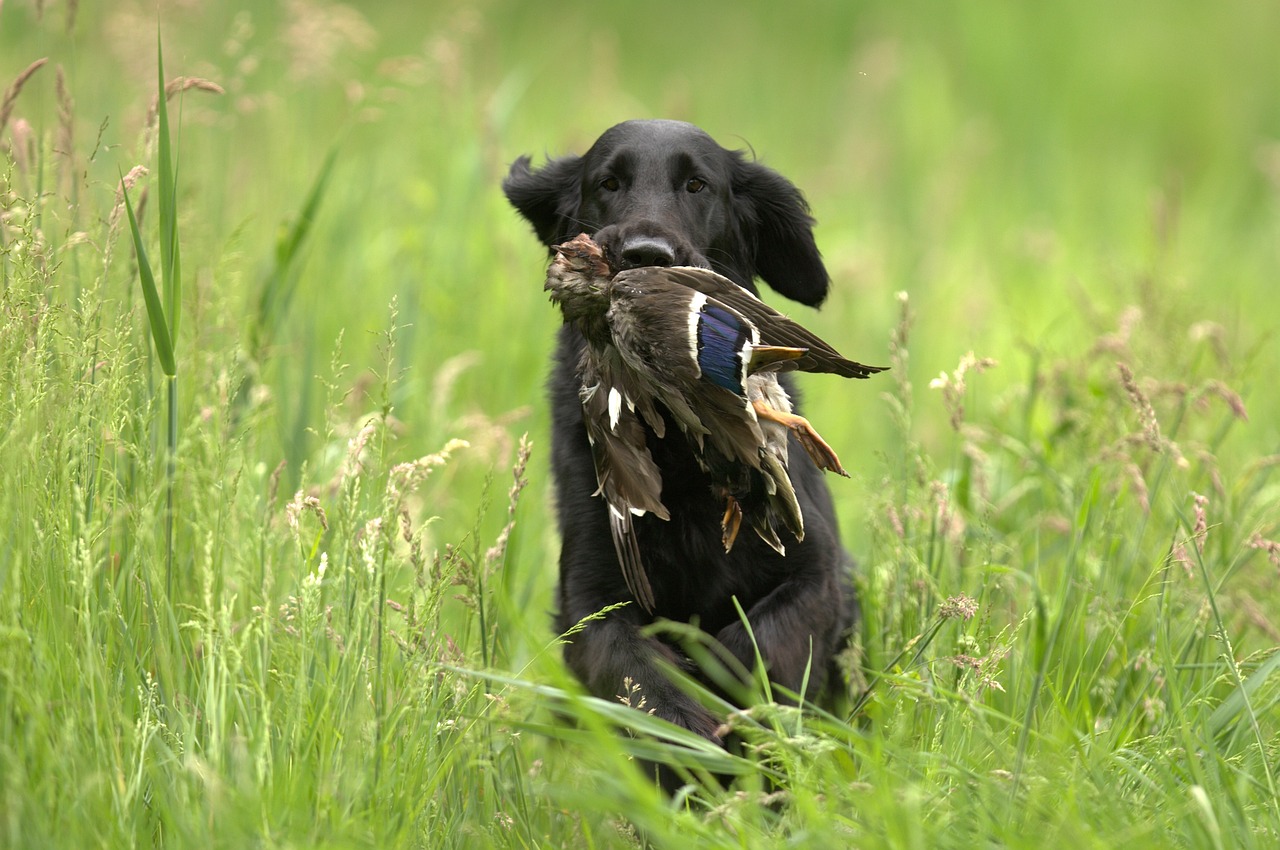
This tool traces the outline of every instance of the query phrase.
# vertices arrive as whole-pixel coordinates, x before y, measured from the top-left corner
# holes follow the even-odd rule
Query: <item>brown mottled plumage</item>
[[[661,500],[662,477],[646,446],[645,424],[660,438],[666,438],[665,409],[696,449],[696,457],[725,503],[721,540],[731,550],[744,517],[771,548],[786,553],[775,526],[781,521],[798,541],[804,537],[803,517],[788,472],[788,434],[793,432],[816,466],[847,476],[836,455],[806,420],[792,413],[790,398],[777,381],[777,372],[798,370],[861,378],[882,370],[845,359],[832,346],[732,282],[708,269],[688,267],[641,267],[613,274],[598,245],[584,234],[557,247],[545,286],[567,322],[578,327],[588,344],[578,368],[583,415],[595,462],[598,491],[608,504],[611,531],[627,585],[643,607],[652,611],[654,602],[633,528],[633,517],[651,513],[665,520],[671,517]]]

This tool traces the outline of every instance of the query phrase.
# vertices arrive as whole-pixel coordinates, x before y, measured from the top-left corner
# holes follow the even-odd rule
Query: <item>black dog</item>
[[[804,542],[787,541],[787,555],[782,558],[754,535],[743,535],[728,555],[721,541],[722,499],[718,501],[677,428],[669,425],[666,440],[650,434],[649,449],[662,471],[662,499],[671,512],[670,522],[647,515],[636,519],[636,530],[656,601],[654,618],[633,602],[586,626],[566,648],[567,663],[593,694],[609,699],[624,693],[624,678],[630,678],[656,714],[719,743],[717,718],[671,683],[659,670],[658,659],[689,670],[692,665],[674,646],[640,632],[657,617],[698,624],[749,670],[755,666],[756,650],[734,607],[735,597],[746,613],[770,680],[798,693],[804,688],[807,669],[810,696],[820,688],[855,616],[850,560],[841,547],[829,492],[819,470],[809,462],[797,462],[790,470],[804,517]],[[584,156],[565,156],[531,171],[529,156],[517,159],[502,186],[507,197],[549,247],[586,231],[599,241],[612,268],[684,265],[711,268],[754,293],[757,275],[786,297],[815,306],[827,295],[829,279],[812,235],[813,220],[799,190],[779,174],[721,146],[698,127],[675,121],[628,121],[606,131]],[[631,599],[618,563],[603,500],[595,496],[597,482],[579,400],[576,368],[584,340],[566,327],[561,330],[550,388],[553,431],[551,458],[562,538],[558,624],[562,632],[602,608]],[[805,457],[792,438],[792,457]]]

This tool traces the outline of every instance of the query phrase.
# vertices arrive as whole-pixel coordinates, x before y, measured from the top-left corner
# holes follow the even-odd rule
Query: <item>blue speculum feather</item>
[[[703,306],[698,319],[697,334],[697,357],[703,376],[715,384],[740,395],[744,394],[742,370],[744,366],[739,354],[750,341],[750,330],[735,314],[716,305],[708,303]]]

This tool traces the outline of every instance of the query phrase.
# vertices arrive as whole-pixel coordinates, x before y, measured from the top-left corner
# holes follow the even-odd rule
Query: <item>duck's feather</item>
[[[675,285],[687,287],[714,298],[735,310],[759,328],[761,344],[809,349],[805,355],[791,362],[793,366],[780,366],[781,370],[792,368],[803,371],[829,373],[852,378],[866,378],[875,373],[884,371],[885,367],[868,366],[846,359],[828,343],[810,331],[766,304],[747,290],[713,271],[692,267],[647,267],[620,272],[615,278],[615,282],[625,278],[629,281],[637,281],[655,276]]]
[[[740,395],[744,394],[744,384],[748,359],[743,357],[743,351],[749,351],[754,334],[754,328],[737,313],[708,298],[691,318],[694,353],[703,378],[720,387]]]
[[[655,610],[655,598],[643,562],[633,524],[633,515],[610,503],[608,507],[611,532],[620,566],[626,585],[636,600],[648,614]]]
[[[697,445],[696,457],[702,468],[727,486],[726,492],[748,499],[752,505],[749,522],[763,540],[778,552],[784,552],[777,528],[785,527],[799,540],[803,539],[803,522],[794,490],[787,473],[787,429],[758,419],[749,397],[764,398],[789,412],[791,404],[772,373],[805,356],[806,348],[760,345],[761,332],[742,312],[713,295],[688,287],[659,267],[625,272],[614,278],[607,324],[622,361]],[[736,537],[727,534],[726,543],[731,546]]]
[[[611,532],[626,584],[638,602],[647,611],[654,610],[654,595],[644,568],[634,530],[633,516],[649,513],[669,521],[670,514],[661,500],[661,472],[648,451],[645,430],[636,411],[648,411],[657,421],[662,422],[646,395],[638,402],[626,385],[626,370],[621,368],[615,351],[600,357],[584,357],[581,367],[583,382],[580,397],[598,483],[597,494],[604,498],[608,506]]]
[[[802,513],[787,469],[790,433],[802,430],[821,443],[806,419],[793,415],[790,400],[775,373],[800,369],[863,378],[882,369],[847,360],[826,342],[726,278],[706,269],[645,267],[612,274],[598,245],[584,234],[559,247],[546,286],[568,321],[580,329],[588,343],[579,366],[582,408],[597,475],[598,493],[606,501],[612,538],[627,587],[646,612],[655,610],[655,595],[644,568],[634,517],[651,514],[667,521],[671,516],[662,501],[662,476],[648,449],[649,439],[667,437],[667,422],[674,422],[693,445],[695,458],[726,505],[722,527],[726,549],[732,547],[744,517],[768,546],[785,555],[779,532],[784,527],[799,541],[805,536]]]

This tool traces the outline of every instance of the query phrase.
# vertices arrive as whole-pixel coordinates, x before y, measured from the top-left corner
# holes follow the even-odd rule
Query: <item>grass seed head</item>
[[[48,59],[44,57],[33,62],[16,77],[4,94],[3,98],[0,102],[0,133],[2,133],[12,113],[17,99],[25,85],[40,68],[47,63]]]
[[[977,601],[965,595],[950,596],[939,608],[939,616],[945,619],[957,619],[970,620],[976,613],[978,609]]]

